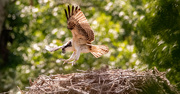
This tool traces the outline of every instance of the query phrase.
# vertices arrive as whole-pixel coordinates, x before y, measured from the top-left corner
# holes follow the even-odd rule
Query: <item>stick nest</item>
[[[168,80],[165,77],[165,73],[159,72],[157,69],[140,72],[137,71],[133,69],[124,70],[120,69],[112,69],[114,70],[106,69],[100,69],[102,70],[84,71],[86,72],[68,74],[64,75],[65,74],[60,74],[47,76],[45,75],[41,75],[33,82],[30,81],[30,87],[25,87],[29,89],[24,93],[29,94],[39,94],[43,93],[64,94],[132,94],[149,93],[153,94],[158,93],[156,92],[161,93],[165,92],[166,94],[165,88],[166,86],[170,87],[168,89],[173,91],[170,85]]]

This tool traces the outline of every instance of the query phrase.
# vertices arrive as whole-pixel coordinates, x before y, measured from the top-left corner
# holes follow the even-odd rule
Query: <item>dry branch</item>
[[[29,94],[48,93],[65,94],[138,94],[142,93],[151,94],[160,93],[158,94],[164,93],[168,93],[177,92],[172,87],[169,82],[166,78],[164,73],[158,71],[157,69],[140,72],[137,71],[132,69],[130,70],[112,69],[114,70],[105,69],[101,70],[96,70],[88,72],[78,73],[68,74],[64,75],[60,74],[47,76],[46,75],[42,75],[37,78],[34,82],[31,82],[32,86],[26,88],[30,89],[24,93]],[[167,88],[164,84],[169,86],[167,90]]]

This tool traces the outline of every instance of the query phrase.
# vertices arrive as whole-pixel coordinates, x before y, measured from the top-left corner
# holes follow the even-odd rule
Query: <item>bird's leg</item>
[[[68,48],[68,51],[72,51],[72,44],[71,40],[67,42],[67,43],[63,45],[62,49],[62,53],[65,53],[66,52],[66,48]]]
[[[68,63],[71,63],[73,66],[78,59],[79,61],[80,54],[80,50],[78,49],[75,56],[76,56],[74,60]]]
[[[63,48],[63,46],[59,46],[54,48],[50,48],[49,46],[45,46],[45,49],[51,52],[58,50],[62,48]]]
[[[64,45],[52,48],[48,46],[45,46],[45,49],[51,52],[61,49],[62,49],[62,52],[65,53],[64,47],[65,49],[68,45],[68,47],[71,46],[71,40],[66,43]]]
[[[63,64],[67,63],[75,58],[76,52],[73,52],[73,53],[70,58],[66,60],[64,59],[60,59],[60,60],[65,62]]]

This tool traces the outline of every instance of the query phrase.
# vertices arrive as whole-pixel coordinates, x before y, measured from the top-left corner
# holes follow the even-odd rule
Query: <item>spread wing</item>
[[[94,39],[94,33],[89,24],[85,16],[81,10],[81,9],[77,7],[75,9],[73,5],[72,7],[72,11],[70,11],[70,7],[68,5],[68,14],[65,8],[65,12],[68,24],[68,29],[73,30],[78,29],[76,30],[78,34],[82,35],[86,38],[88,42],[92,42]]]

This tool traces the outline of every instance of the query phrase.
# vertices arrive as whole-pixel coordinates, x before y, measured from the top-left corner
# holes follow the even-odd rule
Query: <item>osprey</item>
[[[67,20],[67,27],[70,31],[71,30],[73,38],[65,44],[62,46],[57,47],[55,48],[51,48],[47,46],[46,47],[45,49],[49,51],[55,51],[59,49],[62,49],[62,53],[65,53],[67,51],[72,51],[73,53],[69,59],[65,60],[66,59],[60,59],[65,63],[71,63],[73,65],[79,59],[80,55],[80,53],[88,53],[90,52],[97,58],[104,54],[108,53],[109,50],[107,46],[101,45],[93,45],[92,43],[94,39],[94,33],[89,24],[85,16],[81,10],[80,8],[72,6],[72,8],[71,10],[68,4],[68,13],[66,9],[64,9],[65,11],[66,16]]]

